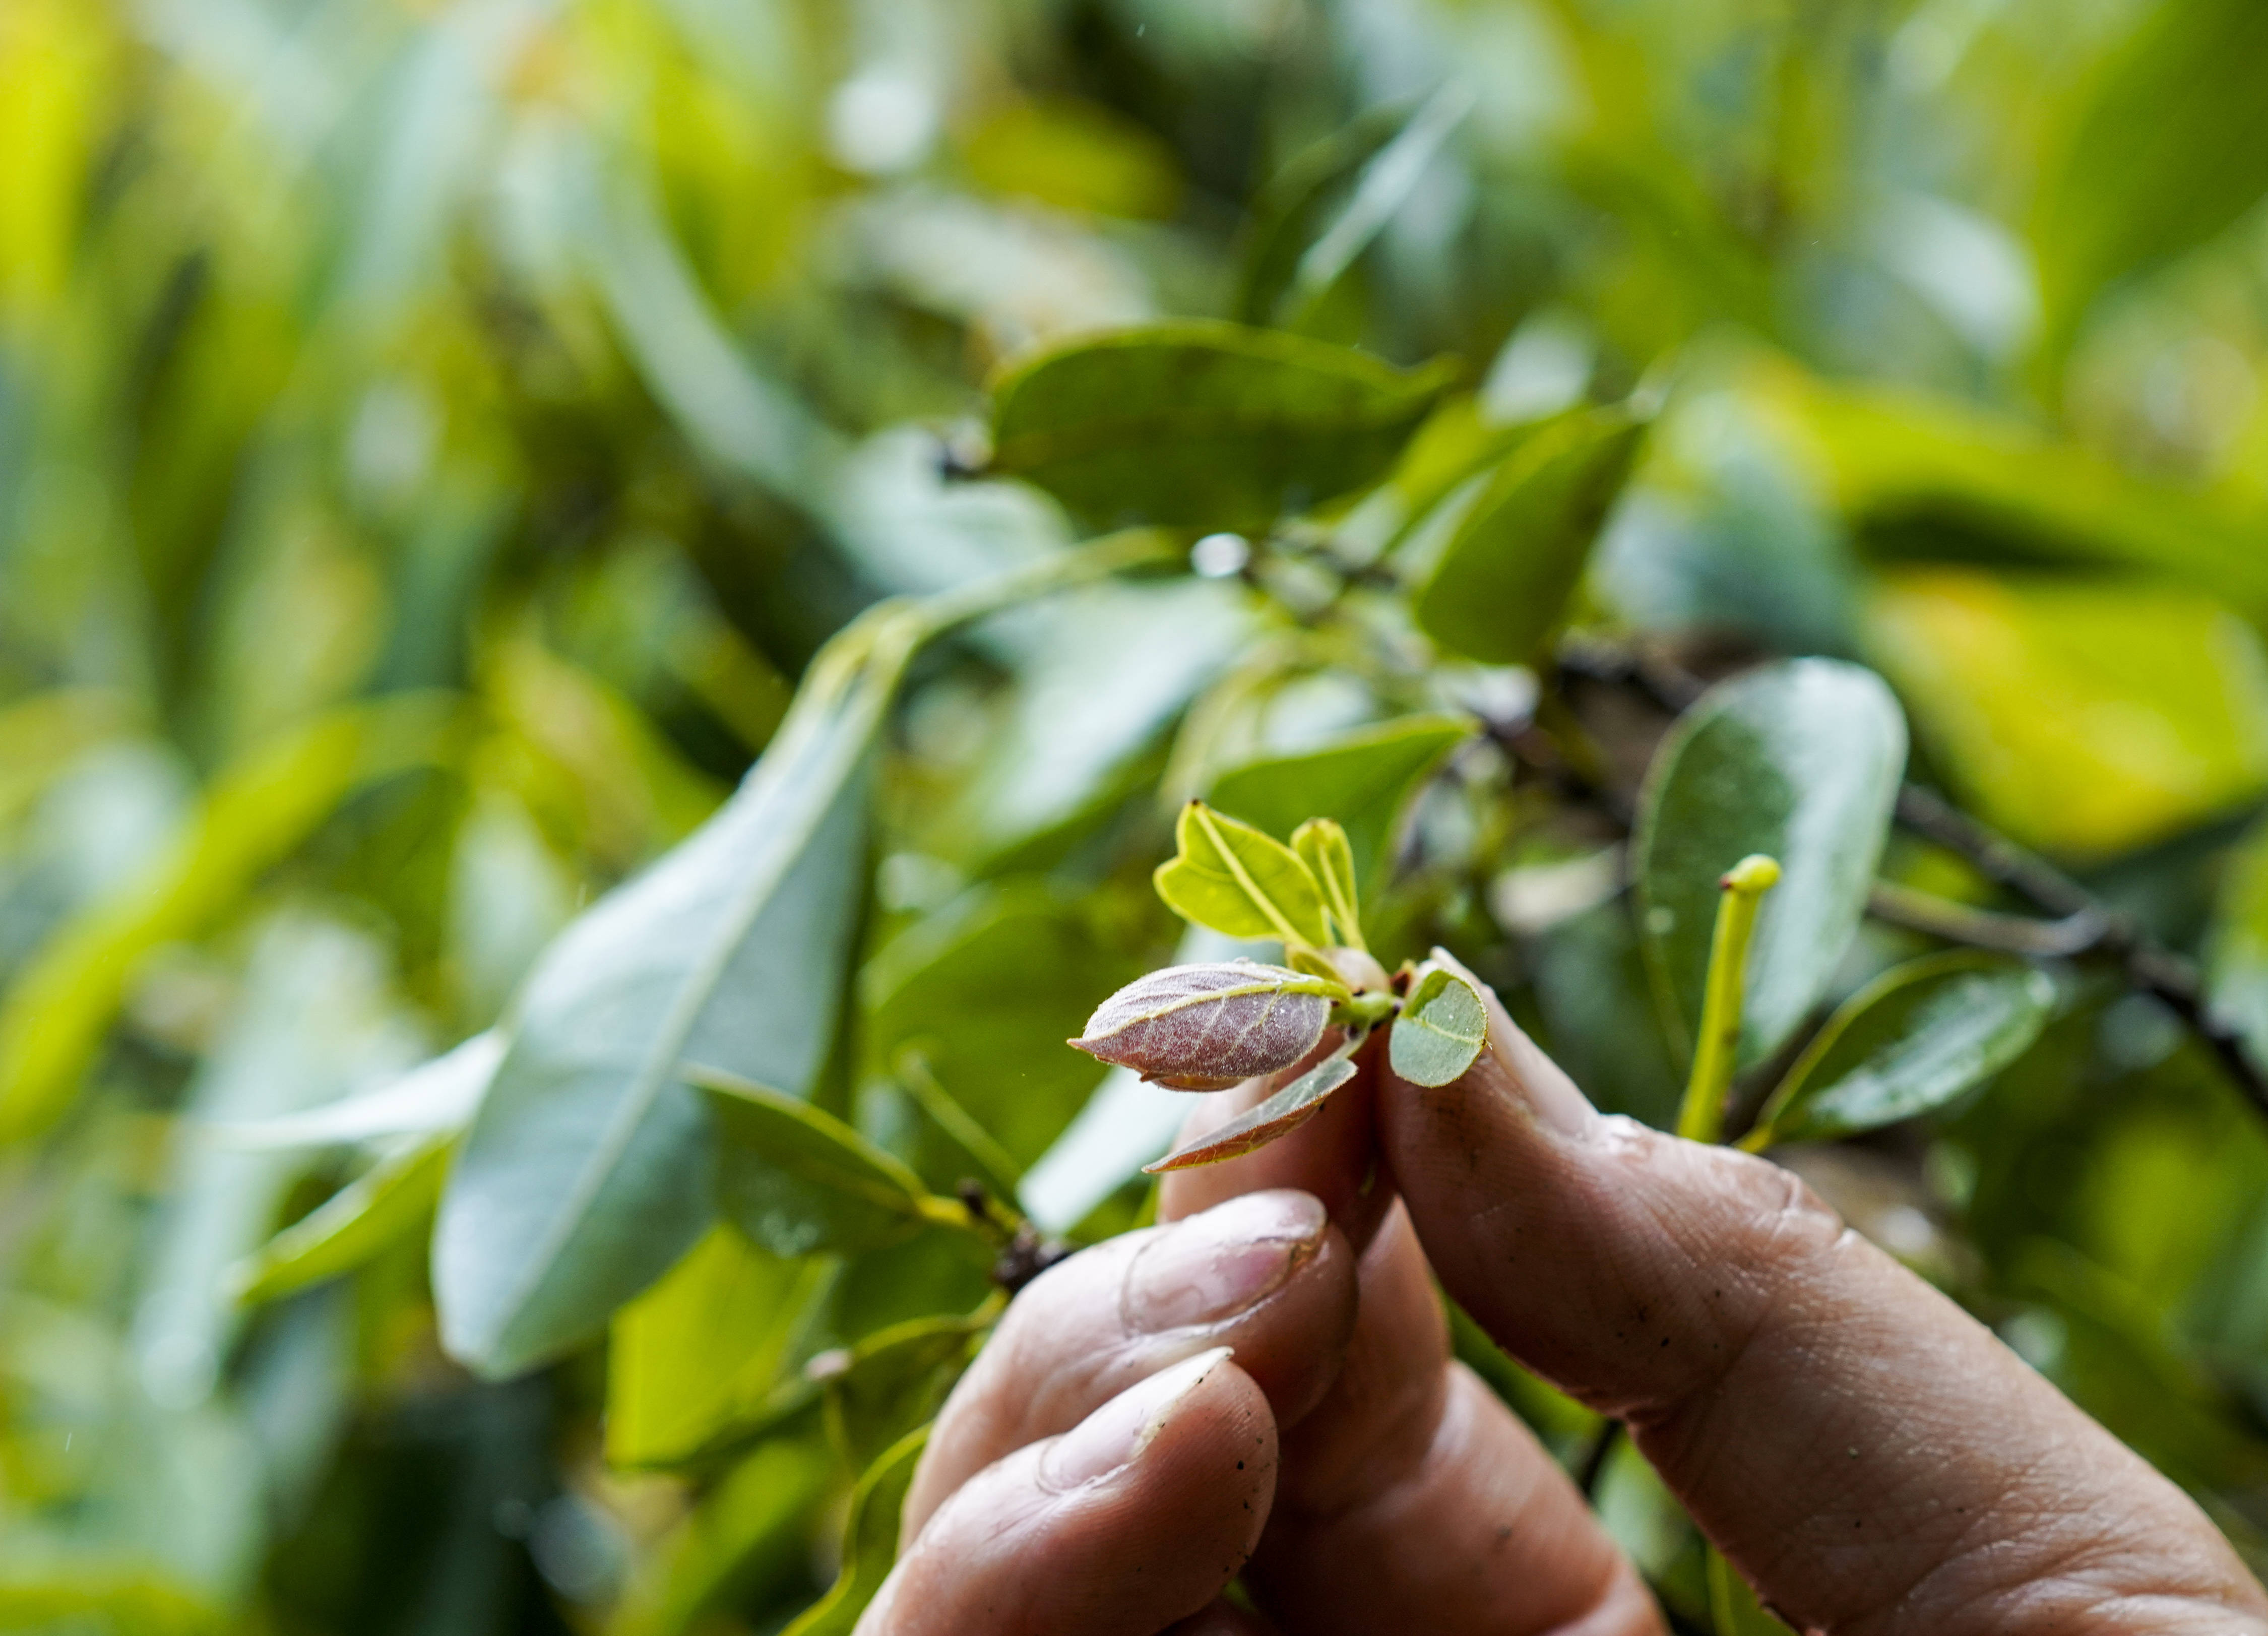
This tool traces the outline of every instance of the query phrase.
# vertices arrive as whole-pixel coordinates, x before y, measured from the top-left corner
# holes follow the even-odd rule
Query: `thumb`
[[[1854,1234],[1793,1176],[1767,1161],[1601,1116],[1490,996],[1488,1046],[1460,1080],[1429,1090],[1382,1072],[1375,1110],[1382,1148],[1431,1262],[1449,1291],[1508,1351],[1587,1403],[1629,1422],[1635,1441],[1706,1531],[1798,1628],[1939,1632],[2161,1628],[2262,1630],[2268,1603],[2222,1538],[2185,1496],[2085,1416],[1959,1308]],[[2155,1611],[2135,1625],[2103,1614],[2110,1607]]]

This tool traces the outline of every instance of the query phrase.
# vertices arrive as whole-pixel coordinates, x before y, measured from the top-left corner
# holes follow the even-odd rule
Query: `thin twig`
[[[1877,881],[1870,889],[1867,912],[1885,922],[1969,947],[2034,958],[2070,958],[2100,946],[2108,927],[2104,918],[2091,910],[2083,910],[2053,921],[1985,910],[1887,881]]]

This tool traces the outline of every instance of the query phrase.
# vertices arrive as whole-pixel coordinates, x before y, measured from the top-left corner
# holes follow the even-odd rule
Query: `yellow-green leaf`
[[[908,1434],[877,1458],[861,1477],[852,1493],[839,1576],[827,1595],[786,1629],[782,1636],[850,1636],[859,1618],[888,1574],[895,1560],[902,1509],[929,1431],[926,1426]]]
[[[1294,830],[1291,844],[1322,888],[1325,903],[1342,944],[1359,949],[1364,947],[1359,919],[1359,895],[1352,851],[1345,829],[1334,819],[1312,817]]]
[[[453,1132],[426,1139],[382,1161],[232,1269],[229,1279],[239,1300],[247,1303],[265,1301],[357,1269],[423,1227],[438,1199],[454,1145]]]
[[[1288,944],[1325,945],[1329,940],[1321,886],[1296,851],[1264,832],[1193,800],[1183,807],[1175,829],[1180,853],[1158,869],[1153,879],[1160,898],[1187,919],[1236,938],[1281,938]]]

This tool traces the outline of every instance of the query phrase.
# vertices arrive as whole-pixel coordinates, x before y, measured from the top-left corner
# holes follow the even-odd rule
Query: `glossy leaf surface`
[[[1020,362],[994,384],[993,470],[1034,482],[1090,522],[1109,527],[1140,522],[1218,528],[1256,528],[1364,485],[1380,475],[1450,379],[1444,370],[1399,371],[1362,353],[1291,335],[1191,320],[1069,342]]]
[[[1948,1104],[2008,1065],[2036,1040],[2055,1008],[2055,984],[2043,972],[2013,959],[1956,951],[1917,960],[1887,971],[1839,1007],[1789,1072],[1761,1116],[1754,1146],[1849,1136],[1911,1118]]]
[[[1718,685],[1683,715],[1657,750],[1642,791],[1631,865],[1639,896],[1641,940],[1668,1020],[1690,1048],[1700,1014],[1722,873],[1746,856],[1761,852],[1779,860],[1783,877],[1762,904],[1751,946],[1740,1062],[1753,1063],[1784,1042],[1819,999],[1859,922],[1887,834],[1906,754],[1905,726],[1895,698],[1874,674],[1839,661],[1804,660],[1760,667]]]
[[[1561,620],[1609,511],[1630,474],[1645,433],[1645,424],[1618,409],[1573,414],[1539,431],[1511,453],[1467,512],[1413,602],[1419,624],[1445,647],[1490,663],[1527,663]]]

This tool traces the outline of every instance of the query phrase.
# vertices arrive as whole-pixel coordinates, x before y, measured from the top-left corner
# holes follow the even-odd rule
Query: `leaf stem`
[[[1725,1102],[1734,1076],[1743,1010],[1747,955],[1762,895],[1778,881],[1781,871],[1777,860],[1760,853],[1743,859],[1720,878],[1721,895],[1715,924],[1696,1054],[1676,1127],[1678,1136],[1712,1146],[1721,1140]]]

